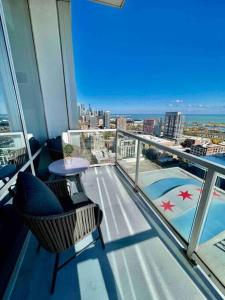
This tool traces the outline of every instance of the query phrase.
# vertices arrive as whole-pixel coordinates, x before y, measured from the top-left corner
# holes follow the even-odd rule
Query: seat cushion
[[[19,172],[16,185],[16,196],[14,200],[15,205],[23,212],[30,215],[37,216],[45,216],[50,215],[59,214],[64,212],[63,208],[54,193],[40,180],[34,176],[30,173],[24,172]]]
[[[47,144],[48,148],[54,149],[54,150],[58,151],[62,151],[62,141],[60,136],[58,136],[58,137],[47,140]]]
[[[29,140],[30,150],[31,148],[31,154],[33,155],[39,150],[41,146],[39,142],[40,141],[38,141],[33,137],[32,136]]]

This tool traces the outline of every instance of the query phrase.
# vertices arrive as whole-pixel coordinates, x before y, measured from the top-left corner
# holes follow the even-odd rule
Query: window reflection
[[[16,173],[25,163],[28,159],[26,146],[20,118],[18,110],[17,102],[10,70],[6,48],[3,33],[1,22],[0,24],[0,92],[0,188],[2,188]]]

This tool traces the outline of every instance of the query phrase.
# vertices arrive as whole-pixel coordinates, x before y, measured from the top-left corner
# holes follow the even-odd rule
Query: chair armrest
[[[97,204],[90,204],[83,207],[66,212],[58,215],[42,216],[32,216],[25,214],[21,214],[26,224],[41,243],[43,247],[47,250],[51,252],[61,252],[66,250],[92,232],[95,228],[99,226],[98,221],[99,217],[98,216],[101,210]]]
[[[101,210],[98,204],[94,203],[79,207],[81,208],[76,208],[66,212],[60,214],[44,216],[33,216],[26,214],[24,214],[20,212],[20,215],[33,220],[42,220],[46,221],[59,220],[65,219],[69,217],[73,216],[77,214],[82,213],[89,210],[94,209],[96,208],[97,212],[100,212]],[[99,220],[96,220],[96,225],[99,225],[97,221]]]

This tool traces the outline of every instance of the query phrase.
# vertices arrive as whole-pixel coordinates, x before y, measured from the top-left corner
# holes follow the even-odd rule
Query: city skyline
[[[73,29],[75,58],[78,102],[89,103],[97,109],[109,110],[113,113],[164,113],[168,111],[178,110],[184,113],[208,114],[215,113],[225,113],[225,89],[224,85],[225,71],[225,45],[223,38],[225,31],[225,22],[224,18],[225,4],[221,1],[211,2],[190,1],[186,3],[182,3],[176,0],[169,3],[164,0],[154,3],[146,3],[127,1],[122,10],[114,9],[110,7],[79,0],[73,2]],[[82,16],[89,14],[88,20]]]

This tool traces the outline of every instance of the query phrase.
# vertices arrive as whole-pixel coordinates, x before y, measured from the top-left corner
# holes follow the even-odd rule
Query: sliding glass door
[[[21,118],[19,113],[18,104],[13,81],[9,62],[8,55],[6,48],[5,39],[1,21],[0,24],[0,188],[2,188],[16,173],[26,162],[28,158],[24,135],[22,128]]]

